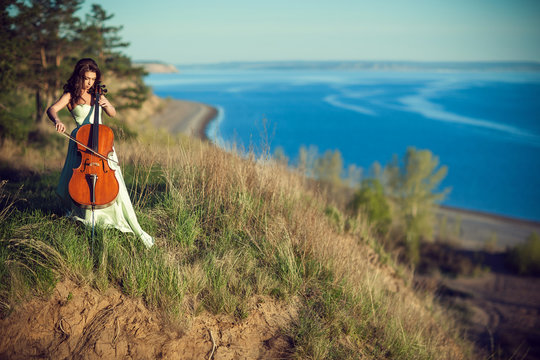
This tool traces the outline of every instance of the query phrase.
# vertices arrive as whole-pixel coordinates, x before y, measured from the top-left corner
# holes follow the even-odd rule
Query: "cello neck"
[[[99,136],[99,105],[101,85],[99,82],[94,85],[95,90],[94,91],[94,120],[92,125],[91,140],[91,147],[94,151],[98,152]]]

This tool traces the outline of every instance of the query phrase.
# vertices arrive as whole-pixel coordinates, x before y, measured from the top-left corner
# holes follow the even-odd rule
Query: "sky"
[[[122,25],[121,37],[131,44],[124,52],[134,60],[157,60],[175,64],[192,64],[237,61],[327,60],[410,61],[540,61],[540,0],[384,0],[380,1],[348,0],[229,0],[225,1],[211,0],[188,1],[184,0],[94,0],[84,3],[81,14],[87,13],[92,3],[100,4],[109,14],[114,14],[108,25]]]

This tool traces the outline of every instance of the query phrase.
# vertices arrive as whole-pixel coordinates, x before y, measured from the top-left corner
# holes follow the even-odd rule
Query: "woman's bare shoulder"
[[[49,108],[51,108],[57,111],[67,106],[68,106],[68,110],[71,102],[71,94],[68,92],[64,92],[62,96]]]
[[[71,93],[67,91],[62,94],[63,95],[59,98],[58,102],[61,102],[66,104],[70,102],[72,98]]]
[[[62,104],[63,106],[67,106],[70,111],[72,110],[72,97],[70,92],[66,90],[60,98],[58,102]]]

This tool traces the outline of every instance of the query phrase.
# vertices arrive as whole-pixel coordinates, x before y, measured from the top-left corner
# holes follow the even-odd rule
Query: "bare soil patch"
[[[52,358],[57,359],[198,359],[268,359],[285,357],[291,350],[290,341],[282,332],[297,315],[293,305],[280,304],[269,298],[260,297],[252,300],[248,317],[240,321],[229,316],[204,314],[190,319],[188,326],[172,325],[157,312],[149,310],[141,300],[130,298],[111,288],[103,294],[88,286],[79,286],[67,280],[58,284],[49,299],[35,299],[21,306],[7,318],[0,320],[0,359]]]
[[[517,359],[525,358],[530,359],[540,359],[540,279],[522,277],[501,273],[492,273],[476,278],[445,279],[442,284],[454,294],[452,301],[454,305],[461,306],[467,309],[466,317],[471,337],[490,353],[500,353],[504,358],[512,356]]]

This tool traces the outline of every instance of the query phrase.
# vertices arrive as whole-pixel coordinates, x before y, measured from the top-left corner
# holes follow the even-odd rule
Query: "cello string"
[[[92,207],[92,240],[91,238],[92,243],[91,248],[92,246],[92,258],[93,256],[94,240],[94,230],[95,226],[94,217],[94,207]]]
[[[119,164],[118,161],[114,160],[115,159],[108,158],[95,151],[77,140],[69,135],[65,133],[60,133],[64,136],[68,138],[78,144],[82,146],[86,149],[90,151],[96,155],[100,157],[104,160],[108,161],[109,160],[117,164],[118,165]]]

